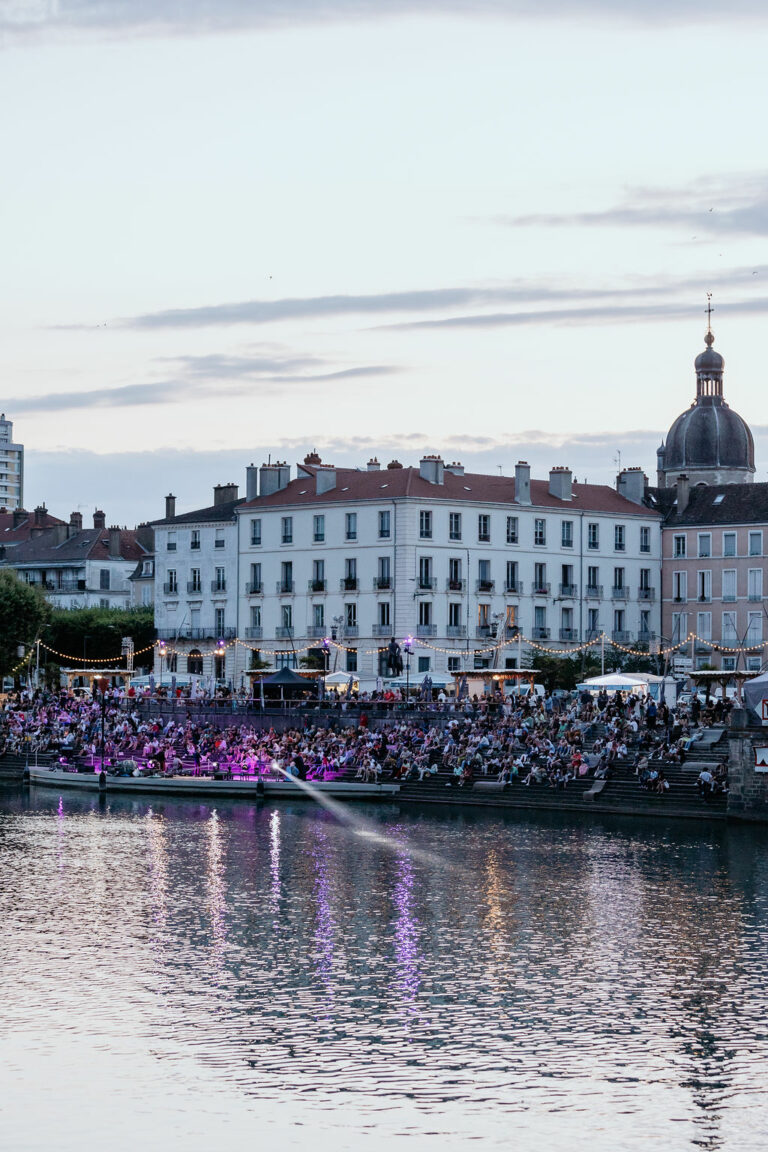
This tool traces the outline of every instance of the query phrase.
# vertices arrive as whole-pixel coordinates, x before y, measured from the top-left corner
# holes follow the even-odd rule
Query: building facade
[[[24,456],[24,446],[13,441],[13,425],[2,412],[0,416],[0,508],[11,511],[23,508]]]

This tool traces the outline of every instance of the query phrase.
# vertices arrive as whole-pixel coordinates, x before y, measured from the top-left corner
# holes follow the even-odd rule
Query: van
[[[546,695],[546,690],[544,685],[536,682],[532,686],[528,681],[521,684],[509,681],[505,683],[505,691],[507,695],[515,697],[527,697],[532,693],[543,699]]]

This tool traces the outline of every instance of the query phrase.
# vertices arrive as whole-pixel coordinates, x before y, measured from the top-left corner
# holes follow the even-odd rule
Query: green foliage
[[[269,661],[263,659],[258,651],[252,651],[250,662],[250,670],[262,670],[271,667],[271,665]]]
[[[77,667],[86,657],[86,663],[90,660],[115,658],[116,667],[120,665],[121,640],[125,636],[132,636],[137,651],[153,643],[155,632],[152,605],[128,609],[87,608],[67,610],[54,610],[43,639],[55,652],[47,654],[65,666]],[[136,665],[152,665],[151,654],[147,653],[137,658]],[[62,653],[64,658],[58,657],[54,653]],[[69,661],[67,657],[80,659]]]
[[[39,636],[50,615],[50,608],[41,590],[19,580],[14,571],[0,571],[0,676],[6,676],[20,663],[19,646],[29,648]]]
[[[299,665],[307,669],[324,671],[325,667],[325,654],[314,651],[310,651],[299,660]]]

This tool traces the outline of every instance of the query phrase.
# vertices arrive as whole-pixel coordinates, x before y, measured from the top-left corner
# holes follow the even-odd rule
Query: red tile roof
[[[321,470],[302,463],[301,469],[308,474],[293,480],[282,490],[241,504],[237,510],[242,513],[264,508],[309,504],[314,505],[359,501],[382,502],[406,498],[427,501],[442,501],[454,504],[467,502],[506,505],[512,510],[527,506],[514,504],[515,486],[514,477],[467,473],[460,475],[445,471],[443,485],[433,484],[421,478],[419,469],[412,467],[371,471],[336,468],[336,486],[318,495],[316,489],[315,474]],[[549,494],[549,480],[531,480],[531,498],[533,507],[575,513],[580,511],[649,518],[655,518],[658,513],[628,500],[607,485],[573,483],[573,500],[563,501]]]
[[[65,522],[46,512],[40,517],[39,522],[35,524],[35,513],[20,510],[23,517],[14,529],[14,513],[4,510],[0,510],[0,544],[15,544],[30,539],[31,532],[33,527],[42,527],[46,529]]]

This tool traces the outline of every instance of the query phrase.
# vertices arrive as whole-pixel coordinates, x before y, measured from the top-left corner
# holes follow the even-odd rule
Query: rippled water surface
[[[486,814],[400,812],[394,807],[366,808],[367,829],[353,831],[310,803],[264,805],[111,799],[107,802],[41,790],[0,793],[0,1061],[0,1143],[3,1148],[287,1148],[480,1147],[630,1149],[763,1149],[768,1142],[768,838],[765,830]]]

